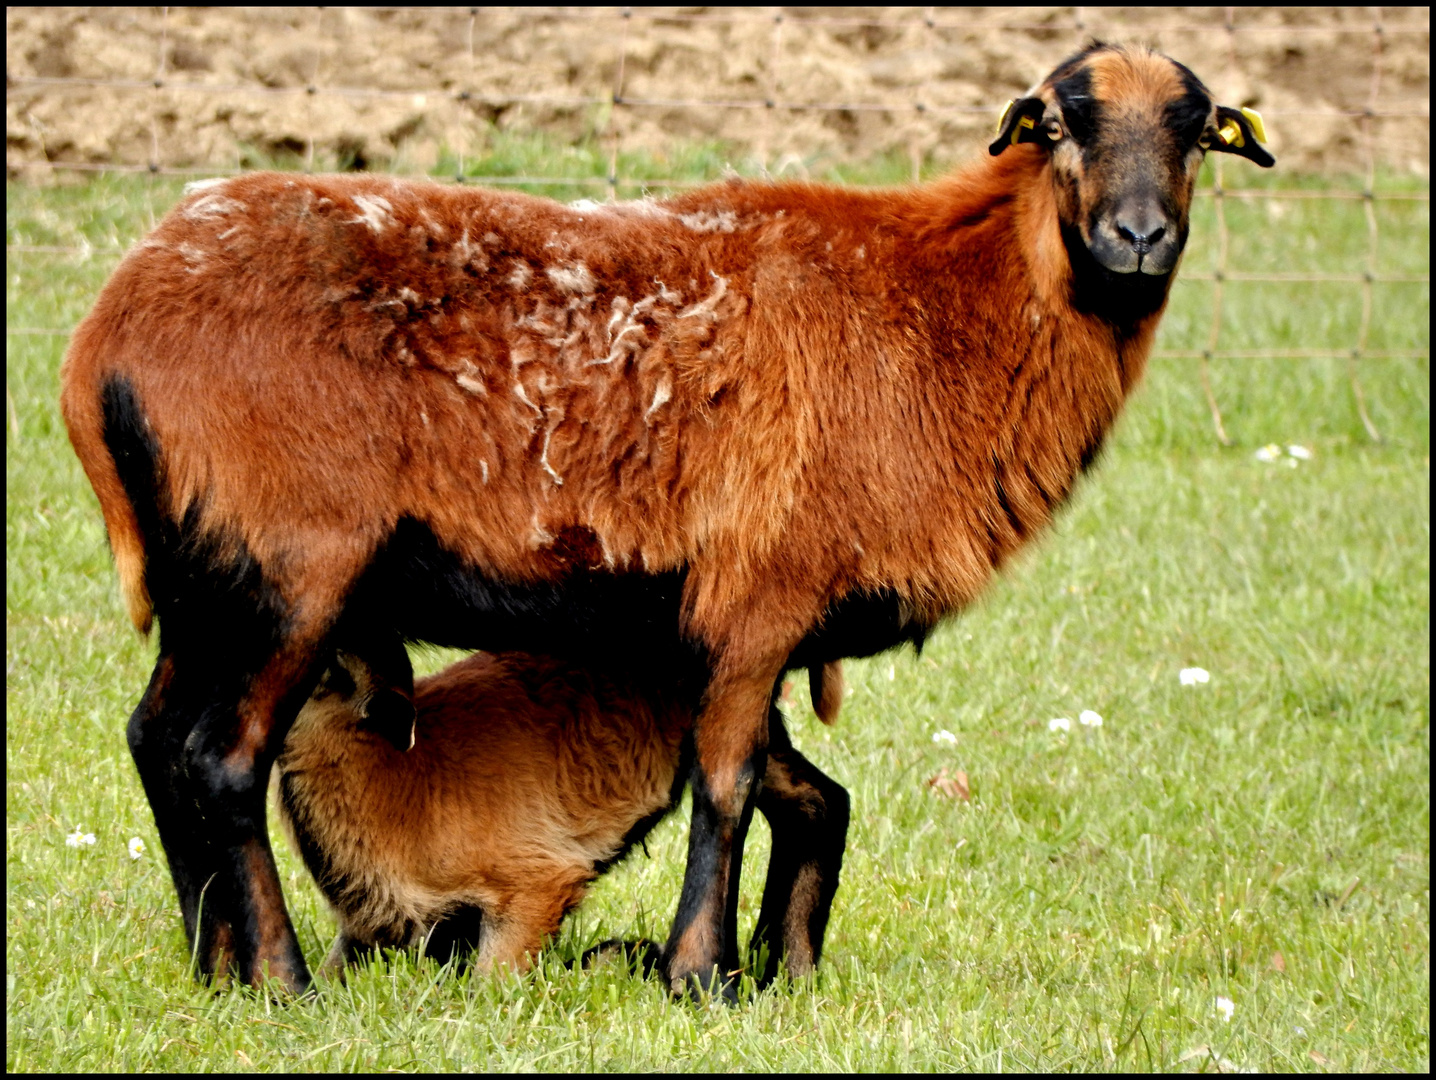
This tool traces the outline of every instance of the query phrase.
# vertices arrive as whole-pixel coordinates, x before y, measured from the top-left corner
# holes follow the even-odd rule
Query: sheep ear
[[[991,156],[998,156],[1009,146],[1027,142],[1040,142],[1036,127],[1046,110],[1046,104],[1039,98],[1023,98],[1010,101],[999,118],[995,140],[988,146]]]
[[[1260,143],[1265,141],[1266,135],[1260,114],[1253,109],[1245,108],[1239,110],[1219,105],[1217,112],[1217,134],[1211,141],[1209,149],[1220,152],[1230,153],[1245,157],[1261,167],[1268,168],[1275,164],[1275,159]]]
[[[400,752],[406,752],[414,746],[416,712],[411,698],[405,696],[400,690],[386,687],[375,692],[366,703],[364,709],[364,727],[387,740]]]

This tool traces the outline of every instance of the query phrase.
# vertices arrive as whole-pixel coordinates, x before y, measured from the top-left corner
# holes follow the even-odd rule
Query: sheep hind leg
[[[125,376],[111,375],[100,388],[103,439],[129,503],[144,553],[143,578],[159,622],[160,660],[127,734],[167,855],[201,977],[234,969],[251,984],[268,973],[297,991],[308,986],[309,976],[286,911],[269,843],[265,816],[268,773],[289,725],[318,677],[316,666],[341,600],[366,556],[349,530],[335,533],[319,544],[293,550],[265,565],[223,515],[209,512],[203,495],[177,508],[166,459],[134,385]],[[303,595],[305,618],[301,623],[291,598]]]
[[[227,919],[217,918],[212,908],[205,914],[206,897],[213,880],[212,858],[201,831],[195,828],[193,800],[183,766],[183,746],[199,717],[202,701],[198,695],[191,696],[187,678],[176,678],[175,656],[162,650],[144,695],[131,715],[126,737],[152,811],[179,901],[187,940],[200,975],[225,977],[234,966],[233,931]],[[202,913],[206,915],[205,947],[201,952],[197,945]]]
[[[280,740],[253,769],[247,783],[236,784],[232,772],[216,774],[204,748],[213,742],[242,704],[245,673],[223,670],[225,651],[236,651],[234,640],[211,644],[197,637],[165,633],[162,626],[162,650],[145,695],[131,717],[126,734],[170,866],[197,978],[223,979],[234,973],[247,982],[257,981],[254,965],[246,961],[247,944],[276,925],[272,902],[279,903],[278,921],[292,936],[269,849],[264,813],[269,768]],[[295,989],[307,987],[308,975],[296,945],[280,948],[270,969]],[[232,883],[257,877],[265,898],[259,910],[233,903]],[[246,829],[256,834],[233,846],[225,843]],[[175,637],[185,642],[183,650],[164,649]],[[266,858],[271,868],[266,880],[264,864]]]
[[[190,643],[188,656],[202,672],[208,690],[196,713],[201,717],[184,740],[181,757],[192,809],[186,826],[204,835],[206,893],[197,929],[202,975],[212,972],[204,957],[215,955],[215,943],[225,939],[240,980],[255,986],[270,978],[292,993],[307,991],[311,978],[287,911],[267,831],[266,800],[269,772],[289,726],[315,683],[325,655],[322,633],[301,634],[290,624],[281,642],[247,643],[217,660],[215,644],[201,640]]]
[[[825,931],[838,881],[845,848],[849,816],[849,797],[845,788],[825,775],[792,746],[777,708],[770,713],[770,741],[767,767],[756,805],[771,825],[772,847],[762,903],[749,948],[755,954],[766,944],[768,953],[758,984],[765,987],[776,978],[782,961],[791,977],[810,975],[820,959]]]

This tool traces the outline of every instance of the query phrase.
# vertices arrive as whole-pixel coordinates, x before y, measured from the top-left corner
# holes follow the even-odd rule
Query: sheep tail
[[[72,368],[62,379],[61,408],[74,449],[99,500],[120,583],[121,593],[131,622],[142,636],[148,636],[153,622],[153,607],[146,581],[147,558],[143,532],[133,498],[157,495],[157,444],[138,407],[138,401],[127,379],[111,378],[99,387],[76,371],[87,359],[80,348],[73,348],[65,366]],[[149,491],[136,490],[137,483]]]

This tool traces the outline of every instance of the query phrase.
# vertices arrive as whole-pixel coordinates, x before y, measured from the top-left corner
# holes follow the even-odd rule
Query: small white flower
[[[84,845],[88,845],[93,846],[96,842],[96,836],[92,833],[83,833],[80,825],[74,827],[74,831],[66,836],[66,843],[68,847],[78,848]]]
[[[1101,727],[1103,723],[1103,717],[1099,714],[1092,710],[1083,710],[1079,716],[1079,721],[1083,726],[1097,727]]]
[[[132,860],[138,860],[145,852],[146,846],[143,840],[138,837],[132,837],[128,842],[127,848],[129,855]]]
[[[890,664],[887,674],[887,679],[890,681],[895,681],[895,664]]]
[[[1313,452],[1307,447],[1297,444],[1287,446],[1287,453],[1293,458],[1303,460],[1311,460],[1314,456]]]
[[[1282,454],[1282,448],[1277,444],[1266,444],[1256,451],[1254,455],[1258,461],[1269,462],[1274,462],[1281,458]]]
[[[944,729],[937,732],[932,736],[933,743],[944,743],[955,744],[958,738],[952,733]]]
[[[1222,1013],[1224,1022],[1231,1022],[1234,1013],[1235,1006],[1234,1002],[1229,998],[1218,996],[1215,1000],[1215,1008]]]
[[[1211,679],[1208,671],[1199,667],[1183,668],[1179,673],[1179,680],[1181,685],[1188,686],[1207,683]]]
[[[1070,731],[1071,727],[1071,719],[1060,717],[1051,719],[1048,723],[1049,731],[1053,732],[1064,731],[1062,732]]]

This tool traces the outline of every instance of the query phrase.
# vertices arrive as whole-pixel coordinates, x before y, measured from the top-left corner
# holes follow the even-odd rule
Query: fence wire
[[[324,50],[314,49],[312,67],[292,85],[268,85],[263,79],[216,81],[184,71],[171,35],[174,11],[154,8],[154,73],[147,78],[7,73],[7,105],[26,92],[73,94],[83,109],[97,92],[150,95],[148,152],[143,160],[90,160],[48,155],[8,166],[12,175],[33,171],[211,177],[243,173],[244,167],[215,160],[166,162],[162,117],[236,96],[275,99],[417,102],[444,101],[472,117],[479,108],[494,116],[519,106],[555,110],[599,110],[603,115],[596,138],[607,150],[606,176],[484,175],[468,171],[461,140],[451,181],[495,186],[562,185],[600,189],[612,200],[622,193],[695,186],[709,180],[625,176],[622,149],[632,126],[625,117],[684,109],[692,116],[738,110],[751,116],[752,141],[765,165],[773,135],[791,118],[807,114],[880,117],[887,124],[907,123],[913,180],[920,180],[937,130],[960,130],[973,143],[1009,97],[965,103],[939,91],[943,78],[930,67],[884,100],[802,98],[787,89],[794,59],[783,43],[788,28],[905,35],[935,45],[944,31],[973,35],[1033,35],[1051,62],[1095,38],[1121,40],[1152,35],[1133,9],[862,9],[526,8],[522,16],[537,23],[590,26],[617,21],[620,28],[615,73],[607,90],[580,94],[482,91],[476,32],[501,9],[311,8],[309,12],[314,42],[333,36],[325,23],[355,10],[410,19],[464,17],[468,84],[436,94],[432,86],[349,87],[323,79]],[[1341,357],[1334,348],[1219,350],[1227,283],[1314,283],[1354,285],[1361,291],[1358,331],[1346,354],[1347,372],[1360,420],[1373,441],[1381,437],[1369,414],[1359,372],[1363,361],[1428,357],[1430,349],[1370,351],[1374,288],[1391,284],[1429,284],[1429,273],[1387,274],[1379,270],[1380,231],[1375,204],[1386,201],[1430,201],[1428,191],[1378,191],[1379,126],[1388,119],[1418,124],[1429,146],[1429,104],[1382,106],[1387,42],[1394,35],[1429,37],[1429,18],[1390,21],[1381,8],[1339,9],[1339,23],[1306,24],[1258,19],[1251,13],[1273,9],[1182,9],[1189,22],[1157,26],[1161,34],[1203,39],[1222,37],[1228,81],[1241,82],[1237,43],[1241,35],[1335,35],[1369,52],[1369,90],[1360,108],[1263,108],[1269,125],[1340,119],[1359,128],[1364,179],[1362,190],[1246,189],[1226,187],[1223,155],[1212,155],[1215,184],[1196,195],[1213,201],[1218,245],[1214,270],[1182,273],[1181,280],[1211,282],[1213,302],[1205,347],[1156,350],[1154,357],[1195,360],[1217,439],[1230,445],[1209,373],[1210,361],[1242,359],[1295,360]],[[1364,207],[1368,238],[1364,264],[1345,273],[1248,271],[1229,264],[1228,204],[1232,200],[1360,200]],[[628,92],[636,38],[712,25],[770,34],[763,79],[730,80],[719,95],[677,96]],[[118,259],[122,247],[7,244],[7,255]],[[72,328],[7,326],[7,335],[68,335]],[[303,140],[302,167],[315,169],[318,140],[311,130]],[[773,171],[803,164],[791,153]],[[1429,83],[1429,50],[1421,76]]]

